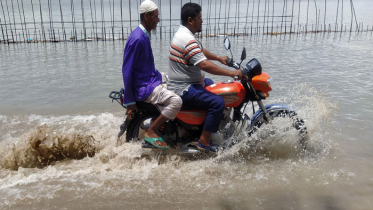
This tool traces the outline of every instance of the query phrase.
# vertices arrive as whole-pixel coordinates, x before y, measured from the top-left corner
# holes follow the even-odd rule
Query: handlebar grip
[[[227,66],[232,67],[233,67],[234,63],[234,61],[230,58],[228,57],[227,61],[226,59]]]
[[[248,76],[246,77],[250,77],[250,75],[248,74],[250,74],[248,69],[246,68],[242,68],[241,70],[242,74]]]

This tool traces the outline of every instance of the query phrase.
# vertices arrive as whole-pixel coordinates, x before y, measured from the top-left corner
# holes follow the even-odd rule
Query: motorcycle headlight
[[[267,81],[271,89],[272,89],[272,85],[271,82],[272,84],[272,79],[270,77]]]

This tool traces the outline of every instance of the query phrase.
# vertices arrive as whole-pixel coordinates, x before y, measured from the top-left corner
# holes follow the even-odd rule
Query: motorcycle
[[[287,105],[281,104],[271,104],[264,106],[262,101],[269,97],[269,93],[272,89],[270,82],[270,77],[267,73],[263,72],[260,62],[254,58],[249,61],[244,67],[241,67],[242,61],[246,59],[246,51],[243,47],[240,64],[234,61],[229,40],[227,36],[224,40],[225,49],[230,51],[232,58],[228,58],[226,62],[228,66],[237,69],[241,69],[242,73],[246,75],[249,79],[238,81],[237,79],[224,81],[207,86],[206,89],[218,95],[222,96],[225,102],[225,107],[224,114],[220,122],[218,133],[226,140],[238,135],[244,131],[247,132],[248,139],[261,128],[265,124],[270,124],[273,119],[280,118],[288,118],[291,123],[290,127],[295,128],[298,133],[298,142],[302,151],[305,151],[308,139],[306,126],[304,120],[298,118],[296,112],[290,109]],[[206,114],[205,110],[185,110],[182,108],[174,121],[169,120],[158,129],[158,133],[170,147],[178,148],[178,154],[196,154],[201,152],[197,147],[197,142],[202,132],[203,125]],[[126,132],[126,141],[138,141],[144,139],[144,133],[149,127],[152,122],[158,117],[160,113],[154,105],[143,102],[136,102],[139,111],[126,117],[120,128],[118,135],[118,144],[120,141],[120,137]],[[123,88],[119,91],[112,91],[109,96],[113,100],[117,101],[123,108],[127,108],[123,105]],[[241,141],[236,139],[235,140],[223,142],[222,146],[228,149]],[[253,115],[250,117],[244,112],[250,101],[252,103]],[[157,148],[143,140],[142,148]],[[258,104],[259,109],[255,111],[254,101]]]

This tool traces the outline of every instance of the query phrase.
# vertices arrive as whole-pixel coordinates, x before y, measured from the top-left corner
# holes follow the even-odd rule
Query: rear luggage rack
[[[123,88],[119,91],[112,91],[109,95],[109,96],[112,100],[113,103],[114,99],[116,101],[123,107],[125,108],[127,107],[123,105],[123,98],[124,90]]]

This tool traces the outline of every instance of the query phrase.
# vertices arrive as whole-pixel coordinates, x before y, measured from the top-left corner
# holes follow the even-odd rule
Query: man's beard
[[[198,33],[202,32],[202,28],[198,29],[200,30],[197,30]]]
[[[152,35],[156,35],[157,33],[157,28],[153,29],[152,28],[151,33]]]

